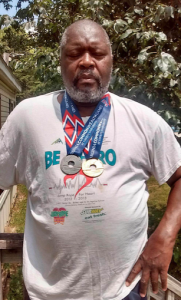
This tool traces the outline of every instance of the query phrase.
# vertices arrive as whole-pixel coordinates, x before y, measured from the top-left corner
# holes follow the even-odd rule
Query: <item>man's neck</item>
[[[81,116],[82,117],[91,116],[96,107],[99,102],[100,101],[94,102],[85,103],[83,102],[78,102],[74,100],[73,100],[78,109]],[[57,99],[59,103],[61,103],[63,98],[64,93],[61,93],[59,94]]]

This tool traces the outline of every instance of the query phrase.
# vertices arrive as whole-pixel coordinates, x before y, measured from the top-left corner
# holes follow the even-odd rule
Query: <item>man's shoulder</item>
[[[133,100],[115,95],[110,93],[112,105],[116,116],[120,117],[125,121],[129,121],[129,124],[135,124],[135,127],[140,128],[145,132],[149,133],[151,135],[157,130],[158,126],[165,125],[163,126],[170,127],[166,123],[161,117],[161,116],[150,108]]]
[[[111,93],[109,93],[113,102],[113,104],[117,107],[121,107],[124,109],[131,111],[132,113],[137,115],[138,114],[149,115],[154,116],[152,115],[159,117],[159,115],[150,108],[145,105],[142,104],[134,100]]]
[[[26,124],[31,120],[36,119],[41,117],[45,119],[45,115],[50,115],[50,112],[54,112],[56,103],[57,97],[60,92],[61,91],[57,91],[55,92],[54,92],[26,99],[20,102],[14,109],[8,117],[6,121],[5,126],[6,126],[11,123],[16,125],[17,129],[18,127],[22,127],[22,124]]]
[[[29,98],[27,98],[23,100],[18,104],[16,108],[19,110],[22,110],[31,108],[31,109],[36,107],[40,105],[46,106],[47,104],[51,103],[53,98],[61,92],[59,91],[56,91],[49,93],[33,97]]]

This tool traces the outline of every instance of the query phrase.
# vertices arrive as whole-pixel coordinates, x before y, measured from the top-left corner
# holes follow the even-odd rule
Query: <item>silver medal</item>
[[[60,167],[63,173],[67,174],[68,175],[72,175],[77,173],[81,170],[82,166],[82,163],[81,158],[74,155],[70,155],[66,156],[62,159]]]
[[[82,170],[84,174],[90,177],[96,177],[100,176],[103,172],[104,166],[103,168],[103,163],[98,159],[88,159],[90,160],[83,161],[82,166]]]

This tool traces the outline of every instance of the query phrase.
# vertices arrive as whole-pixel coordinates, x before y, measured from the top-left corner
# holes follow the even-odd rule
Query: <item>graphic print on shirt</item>
[[[69,191],[72,189],[78,189],[79,191],[79,196],[78,194],[76,198],[80,198],[85,195],[86,196],[94,196],[92,195],[96,193],[90,193],[89,191],[84,193],[80,193],[80,189],[84,186],[86,182],[85,181],[85,176],[81,176],[79,172],[75,178],[71,180],[67,180],[65,185],[64,181],[65,181],[65,177],[62,181],[62,179],[57,179],[57,182],[53,183],[49,188],[50,191],[52,191],[52,196],[55,196],[59,198],[62,197],[71,197],[72,200],[75,199],[75,193],[71,195]],[[101,178],[94,178],[94,180],[90,183],[87,185],[86,185],[88,188],[95,189],[97,188],[102,189],[109,185],[106,183],[102,183]],[[66,177],[68,175],[64,176]],[[66,199],[69,200],[71,199]]]
[[[58,144],[56,143],[60,143],[64,144],[62,140],[59,138],[58,139],[54,141],[51,145]]]
[[[83,173],[82,168],[78,173],[71,175],[65,175],[64,180],[64,184],[66,188],[66,181],[69,179],[73,180],[78,174],[84,176],[86,180],[84,184],[83,183],[82,187],[79,188],[75,195],[75,199],[77,195],[83,188],[84,188],[90,184],[93,180],[94,179],[93,177],[89,177],[85,174]]]
[[[90,177],[84,174],[82,170],[81,169],[78,173],[71,175],[65,175],[63,179],[64,187],[60,181],[59,186],[61,186],[61,190],[63,187],[68,188],[70,188],[69,187],[68,183],[78,177],[83,177],[82,184],[83,185],[79,185],[74,197],[75,198],[85,187],[90,186],[90,185],[93,181],[93,179],[95,183],[96,178]],[[48,169],[52,166],[61,164],[60,163],[60,159],[61,151],[46,151],[45,154],[45,163],[46,169]],[[103,165],[109,164],[107,165],[114,166],[116,163],[116,154],[114,150],[113,149],[109,149],[106,151],[100,151],[100,155],[99,159],[102,161]],[[83,154],[81,157],[82,160],[86,158],[85,157]],[[53,189],[53,186],[50,186],[49,189]],[[75,184],[73,183],[74,188],[75,188]]]
[[[81,214],[82,218],[83,216],[83,221],[86,222],[88,221],[86,220],[92,221],[90,220],[96,221],[94,220],[98,221],[103,221],[103,219],[101,218],[101,220],[98,218],[103,217],[106,216],[106,212],[101,212],[105,209],[103,208],[96,208],[98,207],[90,209],[83,209],[80,214]]]
[[[68,212],[65,208],[61,207],[62,208],[54,208],[52,212],[51,213],[51,217],[55,218],[54,219],[54,224],[62,224],[63,226],[65,219],[65,217],[68,217]]]
[[[50,168],[50,167],[55,165],[60,164],[60,157],[61,151],[57,150],[55,151],[46,151],[45,154],[45,164],[46,170]],[[104,165],[109,164],[107,165],[114,166],[116,163],[116,154],[114,150],[113,149],[109,149],[105,151],[102,151],[101,149],[99,159],[103,164]],[[85,159],[85,156],[82,154],[80,158],[83,159]]]

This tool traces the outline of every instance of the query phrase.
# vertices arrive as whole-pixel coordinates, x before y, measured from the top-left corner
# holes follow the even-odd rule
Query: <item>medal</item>
[[[103,171],[104,167],[103,168],[103,163],[98,159],[89,159],[85,161],[83,161],[82,166],[82,170],[84,174],[90,177],[97,177],[101,175]]]
[[[63,173],[70,175],[78,173],[81,170],[82,166],[82,162],[80,158],[81,157],[78,157],[74,155],[70,155],[66,156],[62,159],[60,167]]]
[[[66,146],[68,155],[62,160],[61,164],[61,168],[62,172],[66,174],[71,175],[78,173],[82,169],[85,174],[90,177],[96,177],[101,175],[103,171],[103,163],[99,160],[100,152],[108,120],[111,107],[110,98],[109,93],[105,94],[96,107],[93,113],[85,125],[75,104],[65,91],[61,105],[62,122],[64,133]],[[79,158],[82,154],[82,152],[84,153],[86,160],[83,164],[81,167],[81,159]]]

